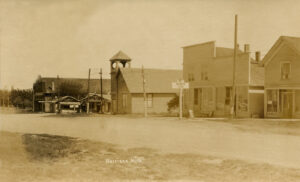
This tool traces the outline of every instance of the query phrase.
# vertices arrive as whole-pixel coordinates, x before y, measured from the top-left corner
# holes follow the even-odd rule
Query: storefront
[[[300,116],[300,89],[290,89],[286,88],[288,89],[267,89],[266,92],[266,96],[265,107],[266,111],[265,113],[266,117],[275,118],[299,118]]]

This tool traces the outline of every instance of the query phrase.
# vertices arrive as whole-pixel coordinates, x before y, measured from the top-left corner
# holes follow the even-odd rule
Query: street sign
[[[172,82],[172,88],[175,89],[180,89],[180,88],[184,89],[188,89],[189,87],[189,83],[185,82],[184,81],[184,80],[179,81],[179,80],[176,82]]]

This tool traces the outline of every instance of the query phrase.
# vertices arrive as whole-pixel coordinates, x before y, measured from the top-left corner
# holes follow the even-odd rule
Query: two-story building
[[[281,36],[275,43],[268,52],[265,56],[262,62],[265,69],[265,98],[264,102],[265,112],[265,117],[272,118],[300,118],[300,52],[300,37],[295,37]]]
[[[234,50],[229,48],[217,47],[214,41],[183,47],[183,77],[186,82],[189,82],[190,88],[184,92],[184,110],[186,114],[189,110],[193,110],[195,116],[199,116],[208,115],[216,117],[220,117],[229,116],[231,112],[231,107],[233,100],[232,96],[233,94],[233,60]],[[264,109],[263,105],[264,89],[264,69],[259,64],[260,53],[256,52],[256,60],[252,59],[250,55],[250,47],[247,43],[244,47],[244,51],[238,49],[237,53],[236,66],[236,113],[237,117],[263,117]]]

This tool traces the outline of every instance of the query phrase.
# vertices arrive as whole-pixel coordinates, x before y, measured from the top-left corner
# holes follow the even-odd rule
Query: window
[[[225,94],[225,105],[230,105],[231,97],[231,87],[226,87]]]
[[[207,72],[208,68],[208,65],[204,65],[206,64],[202,65],[201,66],[201,80],[208,80],[208,70]]]
[[[199,99],[198,94],[198,90],[196,87],[194,90],[194,105],[198,105],[198,101]]]
[[[147,94],[147,106],[148,108],[153,107],[153,94]]]
[[[300,112],[300,90],[296,90],[295,93],[295,112]]]
[[[188,81],[194,81],[194,74],[193,73],[189,73],[188,76]]]
[[[201,74],[201,80],[208,80],[208,75],[206,71],[202,71]]]
[[[122,100],[122,104],[123,108],[126,108],[127,104],[127,94],[123,94],[122,96],[123,96]]]
[[[267,112],[277,112],[277,107],[278,97],[277,93],[278,94],[277,90],[267,90]]]
[[[285,80],[290,78],[291,67],[291,63],[287,62],[283,62],[282,64],[281,62],[281,79],[284,79]]]

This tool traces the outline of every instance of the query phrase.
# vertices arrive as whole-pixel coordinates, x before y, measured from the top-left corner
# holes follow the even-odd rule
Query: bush
[[[168,110],[169,112],[178,108],[179,106],[179,97],[177,94],[175,97],[170,100],[167,104],[168,106]]]

